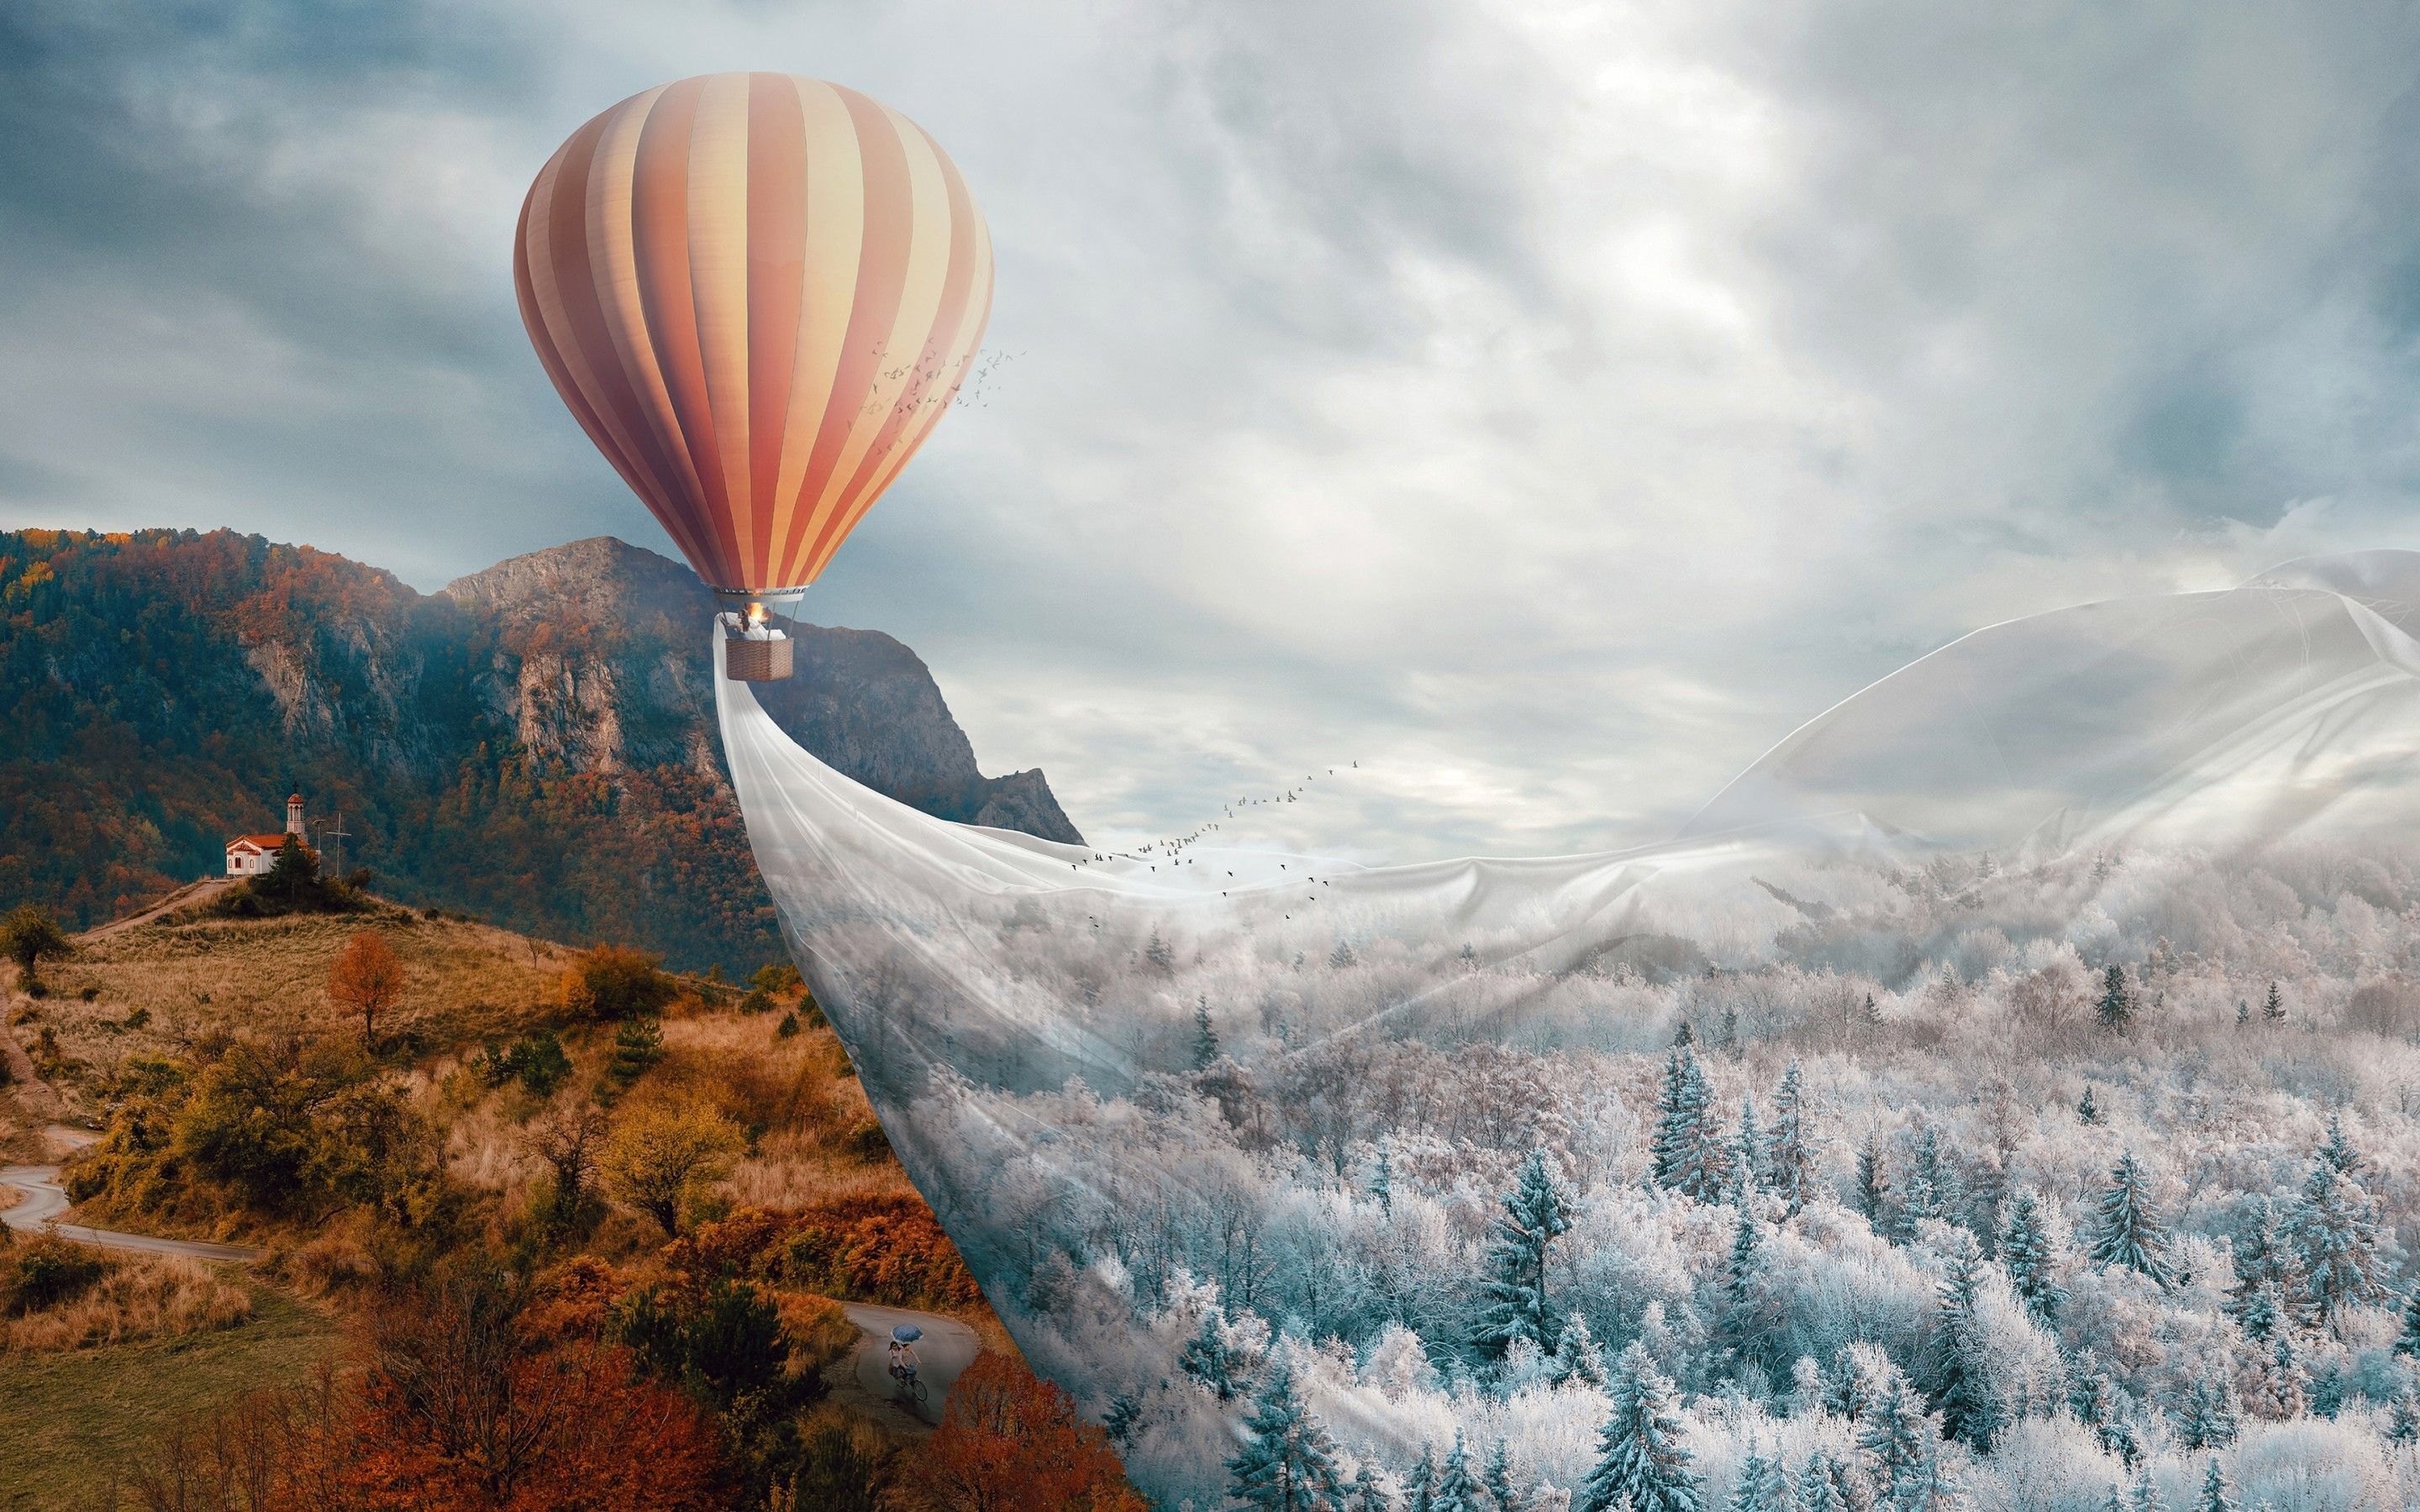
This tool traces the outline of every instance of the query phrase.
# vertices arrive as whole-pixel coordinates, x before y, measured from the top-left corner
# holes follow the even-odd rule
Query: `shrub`
[[[939,1428],[909,1462],[902,1482],[911,1505],[939,1512],[979,1506],[994,1512],[1062,1512],[1078,1507],[1098,1512],[1141,1504],[1125,1486],[1124,1469],[1102,1429],[1078,1420],[1067,1393],[1035,1377],[1019,1361],[986,1350],[954,1382]]]
[[[599,1164],[609,1191],[626,1205],[655,1220],[668,1235],[678,1233],[681,1211],[727,1173],[745,1145],[740,1130],[714,1110],[700,1104],[658,1104],[630,1109],[615,1125]]]
[[[974,1305],[982,1301],[979,1288],[929,1208],[911,1196],[843,1196],[817,1203],[797,1215],[781,1261],[783,1275],[795,1285],[856,1300],[930,1308]]]
[[[78,1298],[101,1279],[107,1268],[99,1251],[48,1235],[39,1235],[14,1251],[9,1267],[0,1273],[0,1311],[12,1318],[58,1306]]]
[[[777,1038],[787,1039],[799,1033],[799,1018],[795,1011],[784,1015],[777,1024],[775,1033]]]
[[[566,1011],[576,1020],[611,1021],[660,1012],[676,996],[677,985],[659,968],[661,956],[613,946],[600,946],[580,955],[562,979],[561,990]]]
[[[21,905],[0,918],[0,950],[18,965],[22,984],[31,995],[40,996],[38,968],[43,959],[65,957],[73,953],[73,945],[53,917],[30,903]]]
[[[628,1088],[661,1060],[663,1053],[660,1026],[653,1016],[644,1016],[627,1020],[617,1029],[607,1069],[608,1075],[618,1086]]]
[[[0,1308],[10,1319],[0,1323],[0,1354],[80,1350],[146,1338],[173,1337],[235,1326],[252,1316],[251,1293],[195,1261],[172,1257],[109,1255],[42,1235],[23,1245],[0,1273],[16,1278],[0,1286],[23,1304]]]

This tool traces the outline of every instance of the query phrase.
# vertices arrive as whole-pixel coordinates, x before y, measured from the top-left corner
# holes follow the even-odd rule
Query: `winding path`
[[[54,1165],[0,1166],[0,1184],[18,1192],[21,1200],[0,1211],[0,1223],[19,1231],[47,1231],[65,1239],[107,1248],[221,1262],[251,1263],[265,1252],[252,1246],[178,1240],[101,1229],[56,1222],[56,1216],[70,1209],[70,1199],[58,1182],[59,1167]],[[44,1132],[53,1140],[75,1149],[94,1142],[94,1134],[55,1124]]]
[[[939,1424],[947,1391],[980,1350],[980,1338],[967,1324],[935,1314],[874,1304],[844,1304],[845,1313],[861,1333],[855,1358],[856,1393],[843,1393],[861,1412],[898,1424]],[[923,1330],[914,1346],[920,1362],[920,1378],[928,1386],[928,1399],[920,1409],[899,1402],[894,1382],[889,1378],[887,1346],[893,1327],[905,1322]]]

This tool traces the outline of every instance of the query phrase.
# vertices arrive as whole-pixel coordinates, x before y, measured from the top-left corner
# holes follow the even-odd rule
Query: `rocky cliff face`
[[[14,720],[0,747],[0,909],[32,899],[89,923],[147,893],[217,867],[224,836],[277,821],[286,791],[302,787],[316,815],[346,814],[349,865],[368,864],[401,896],[478,911],[539,933],[639,942],[691,964],[750,965],[780,950],[718,749],[706,636],[712,598],[679,563],[606,537],[512,559],[424,597],[384,573],[328,554],[222,532],[0,532],[0,707]],[[879,633],[799,625],[799,675],[763,690],[768,712],[810,750],[856,780],[940,816],[1081,842],[1038,770],[987,779],[921,660]]]

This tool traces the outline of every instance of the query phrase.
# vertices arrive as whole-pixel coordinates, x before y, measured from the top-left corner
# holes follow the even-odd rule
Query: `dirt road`
[[[855,1391],[842,1394],[861,1412],[914,1432],[939,1423],[948,1388],[979,1352],[980,1341],[972,1330],[959,1321],[935,1314],[872,1304],[845,1304],[845,1312],[861,1334],[855,1359]],[[894,1326],[910,1323],[923,1332],[913,1347],[920,1360],[919,1378],[927,1388],[927,1400],[913,1409],[899,1400],[896,1384],[888,1374],[888,1345]]]
[[[178,1256],[211,1261],[247,1263],[259,1258],[263,1252],[251,1246],[178,1240],[114,1231],[55,1222],[56,1215],[67,1211],[71,1202],[58,1182],[59,1167],[54,1165],[0,1166],[0,1186],[11,1189],[20,1200],[0,1211],[0,1223],[20,1232],[47,1231],[75,1242],[134,1252]],[[73,1149],[91,1143],[95,1136],[86,1132],[54,1124],[43,1133],[54,1144]]]

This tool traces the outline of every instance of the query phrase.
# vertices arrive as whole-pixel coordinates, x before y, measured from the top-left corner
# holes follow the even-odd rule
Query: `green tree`
[[[1548,1301],[1549,1245],[1571,1227],[1569,1202],[1542,1149],[1533,1149],[1519,1169],[1513,1186],[1502,1196],[1500,1212],[1491,1227],[1482,1292],[1487,1302],[1479,1318],[1475,1339],[1481,1346],[1500,1354],[1515,1340],[1527,1338],[1547,1353],[1553,1351],[1555,1314]]]
[[[1483,1489],[1472,1471],[1463,1434],[1457,1429],[1453,1443],[1443,1463],[1432,1498],[1433,1512],[1486,1512]]]
[[[1812,1195],[1814,1177],[1813,1164],[1805,1119],[1805,1102],[1800,1063],[1793,1058],[1787,1068],[1775,1100],[1775,1125],[1764,1152],[1764,1184],[1780,1199],[1785,1218],[1801,1212]]]
[[[1245,1449],[1228,1462],[1229,1498],[1256,1512],[1342,1512],[1343,1489],[1330,1436],[1296,1393],[1290,1367],[1280,1361],[1272,1370],[1243,1425],[1248,1438]]]
[[[2231,1486],[2219,1460],[2213,1456],[2208,1462],[2202,1489],[2194,1512],[2240,1512],[2240,1504],[2234,1498]]]
[[[1708,1081],[1691,1048],[1679,1044],[1668,1056],[1657,1102],[1657,1121],[1651,1147],[1653,1180],[1662,1186],[1705,1202],[1720,1201],[1726,1183],[1729,1161],[1712,1115],[1712,1094]]]
[[[2121,1267],[2139,1273],[2164,1290],[2174,1287],[2176,1276],[2166,1258],[2167,1233],[2151,1208],[2147,1177],[2131,1150],[2127,1150],[2113,1170],[2110,1184],[2098,1202],[2088,1238],[2087,1257],[2096,1269]]]
[[[2029,1191],[2017,1193],[2009,1201],[1998,1239],[1999,1257],[2009,1277],[2013,1290],[2029,1313],[2044,1326],[2054,1326],[2068,1295],[2055,1278],[2055,1260],[2039,1196]]]
[[[72,953],[72,943],[51,916],[31,903],[18,905],[0,920],[0,948],[18,967],[22,983],[30,993],[39,987],[39,965],[43,959],[63,958]]]
[[[1936,1286],[1935,1308],[1923,1359],[1923,1379],[1928,1405],[1940,1417],[1943,1433],[1981,1452],[1989,1450],[2001,1426],[2000,1409],[1978,1319],[1979,1295],[1984,1261],[1971,1234],[1954,1230],[1943,1255],[1944,1271]]]
[[[659,1013],[677,995],[677,984],[660,970],[661,956],[607,944],[582,953],[563,976],[560,990],[566,1011],[577,1019],[610,1021]]]
[[[609,1191],[623,1203],[655,1220],[667,1234],[678,1234],[683,1209],[728,1172],[746,1144],[740,1130],[717,1112],[700,1103],[657,1103],[628,1110],[614,1125],[599,1164]]]
[[[2297,1260],[2303,1284],[2302,1298],[2313,1320],[2333,1330],[2346,1308],[2380,1300],[2385,1291],[2381,1270],[2378,1206],[2355,1177],[2336,1165],[2323,1154],[2313,1162],[2312,1171],[2282,1231]]]
[[[2281,1026],[2286,1022],[2287,1013],[2278,983],[2273,980],[2269,985],[2263,1010],[2263,1019],[2271,1025]]]
[[[1219,1041],[1204,996],[1198,998],[1194,1018],[1195,1034],[1192,1049],[1193,1069],[1198,1072],[1206,1071],[1217,1062],[1219,1053]]]
[[[1693,1457],[1682,1442],[1682,1426],[1674,1411],[1674,1384],[1659,1373],[1643,1347],[1634,1342],[1618,1360],[1613,1383],[1614,1411],[1600,1434],[1600,1459],[1574,1498],[1573,1512],[1703,1512],[1702,1492],[1692,1469]]]
[[[625,1020],[617,1028],[613,1048],[606,1069],[608,1076],[618,1086],[627,1088],[641,1078],[663,1057],[663,1046],[659,1023],[653,1015],[644,1015]]]
[[[1226,1341],[1226,1331],[1220,1311],[1216,1305],[1205,1308],[1197,1331],[1179,1354],[1179,1366],[1188,1378],[1206,1389],[1220,1402],[1230,1401],[1239,1393],[1235,1356]]]
[[[1857,1447],[1870,1458],[1874,1482],[1885,1501],[1903,1502],[1921,1482],[1931,1459],[1930,1447],[1938,1434],[1897,1371],[1892,1371],[1872,1409],[1866,1414],[1856,1438]]]
[[[2130,1028],[2135,1013],[2135,1002],[2122,965],[2113,963],[2105,969],[2103,992],[2097,1005],[2098,1017],[2102,1027],[2113,1033],[2123,1034]]]

